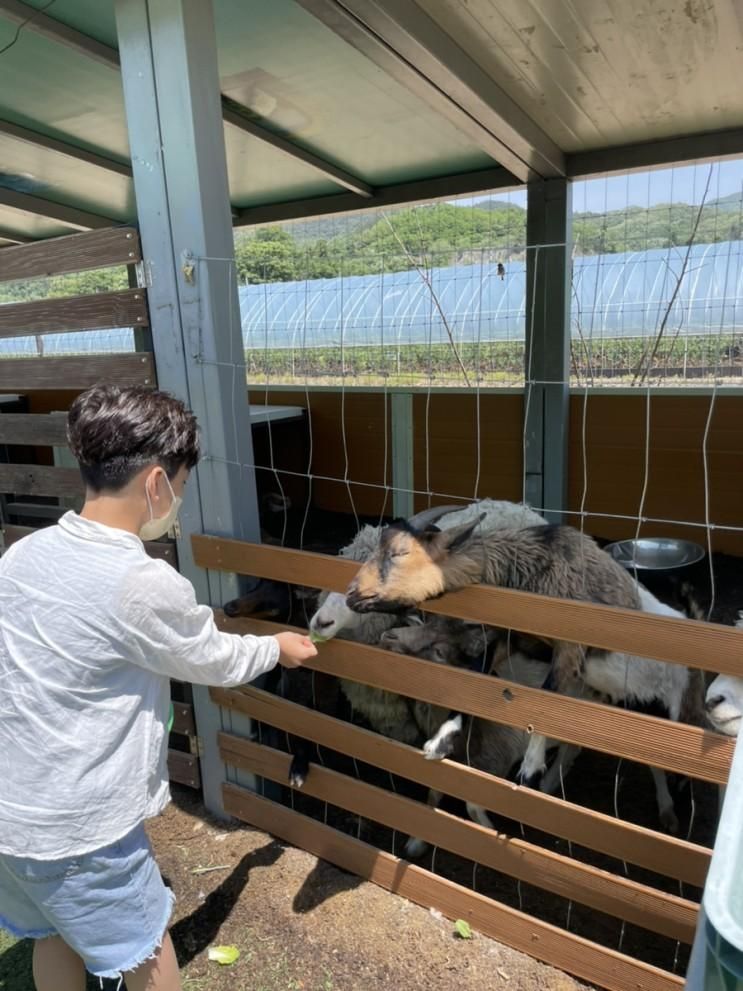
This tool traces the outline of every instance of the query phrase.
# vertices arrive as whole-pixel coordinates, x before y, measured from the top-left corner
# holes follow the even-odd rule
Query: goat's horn
[[[421,530],[428,526],[433,524],[442,517],[451,513],[465,508],[465,505],[449,505],[430,508],[420,512],[409,518],[408,522],[411,526]]]

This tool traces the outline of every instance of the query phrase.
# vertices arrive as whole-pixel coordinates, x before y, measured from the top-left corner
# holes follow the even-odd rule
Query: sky
[[[711,176],[706,202],[743,190],[743,158],[711,164],[688,165],[636,174],[613,176],[575,182],[573,188],[573,208],[575,212],[593,212],[602,213],[608,210],[621,209],[631,205],[646,207],[659,203],[680,202],[700,204],[711,169]],[[505,194],[494,193],[494,197],[522,207],[526,207],[526,192],[521,190]],[[459,199],[459,205],[475,203],[478,197]]]

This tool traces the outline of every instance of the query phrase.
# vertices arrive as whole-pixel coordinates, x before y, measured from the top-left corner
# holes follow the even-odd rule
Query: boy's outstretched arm
[[[162,561],[148,560],[143,566],[130,574],[120,596],[118,614],[124,654],[132,663],[171,678],[201,684],[229,687],[252,681],[278,664],[296,668],[318,652],[307,637],[289,632],[263,637],[236,635],[218,631],[210,606],[197,605],[193,585]]]

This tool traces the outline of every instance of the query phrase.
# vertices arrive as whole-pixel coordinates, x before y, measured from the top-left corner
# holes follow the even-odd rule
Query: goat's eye
[[[409,551],[405,549],[400,550],[395,550],[391,552],[390,556],[393,558],[398,558],[403,557],[408,555]]]

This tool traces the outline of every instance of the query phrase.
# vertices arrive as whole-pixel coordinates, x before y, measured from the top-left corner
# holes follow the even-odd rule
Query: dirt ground
[[[163,876],[178,896],[172,932],[182,969],[184,991],[419,991],[483,991],[578,991],[582,986],[563,974],[475,933],[472,940],[457,939],[451,922],[244,825],[227,826],[210,819],[192,792],[174,786],[174,801],[162,817],[150,823],[149,831]],[[0,990],[31,991],[30,944],[0,939]],[[240,959],[226,968],[207,960],[208,947],[226,944],[240,948]],[[98,988],[98,981],[89,981],[89,991]],[[107,991],[116,986],[114,982],[104,982]]]

